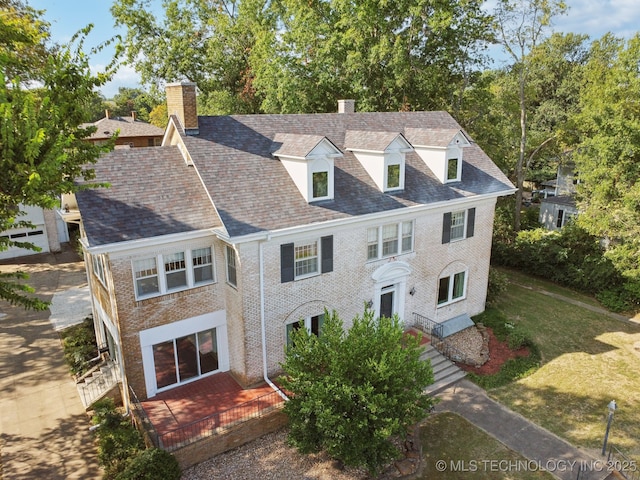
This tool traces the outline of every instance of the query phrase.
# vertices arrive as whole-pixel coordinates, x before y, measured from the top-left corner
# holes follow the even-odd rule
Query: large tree
[[[293,344],[287,348],[282,385],[291,396],[284,408],[290,419],[290,441],[305,454],[324,449],[332,456],[348,465],[362,466],[373,472],[399,455],[391,437],[405,435],[409,426],[424,418],[433,400],[423,394],[423,389],[434,381],[430,363],[419,360],[422,349],[416,338],[405,334],[398,318],[376,318],[371,310],[367,309],[362,317],[356,317],[350,329],[345,331],[342,322],[334,311],[331,315],[326,311],[319,337],[301,327],[293,332]]]
[[[24,217],[24,205],[46,208],[56,208],[61,194],[76,191],[76,178],[92,179],[92,172],[89,166],[111,145],[97,146],[83,140],[92,132],[78,126],[87,119],[87,107],[94,97],[94,89],[102,85],[110,78],[111,70],[94,75],[90,71],[88,58],[83,52],[83,39],[91,27],[82,30],[74,47],[47,46],[48,24],[42,20],[42,12],[26,7],[21,3],[11,1],[4,4],[5,10],[0,18],[0,173],[0,232],[15,228],[33,227]],[[0,297],[12,304],[41,309],[46,308],[46,304],[27,294],[33,290],[22,281],[27,277],[23,273],[11,274],[5,272],[0,274]],[[0,251],[15,246],[37,250],[30,242],[16,242],[5,236],[0,236]],[[22,61],[24,53],[33,54],[39,59],[33,63]],[[38,25],[37,34],[33,34],[33,25]],[[38,88],[29,88],[36,81]]]
[[[527,92],[528,84],[531,78],[531,54],[545,37],[546,32],[552,21],[553,17],[564,13],[567,7],[562,0],[498,0],[495,12],[498,35],[498,40],[504,51],[512,62],[511,69],[517,74],[517,94],[519,109],[519,125],[520,133],[519,145],[515,167],[515,176],[517,189],[514,216],[514,230],[520,230],[520,217],[521,213],[527,151],[530,141],[528,137],[529,126],[527,114],[528,110],[528,99]]]
[[[579,223],[591,233],[606,240],[609,246],[608,255],[624,275],[635,285],[635,296],[640,299],[640,103],[640,78],[637,73],[640,62],[640,35],[636,34],[631,40],[625,41],[609,34],[592,44],[590,59],[586,68],[584,86],[581,96],[581,113],[576,116],[574,124],[581,134],[581,141],[574,155],[580,181],[578,188]]]

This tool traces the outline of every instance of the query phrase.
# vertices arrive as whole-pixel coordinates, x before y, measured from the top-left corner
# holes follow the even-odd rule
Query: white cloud
[[[118,91],[120,87],[137,88],[141,88],[140,80],[140,76],[132,66],[124,65],[119,68],[112,80],[104,85],[101,89],[101,93],[108,99],[112,98]],[[92,72],[104,71],[105,65],[96,64],[91,66]]]

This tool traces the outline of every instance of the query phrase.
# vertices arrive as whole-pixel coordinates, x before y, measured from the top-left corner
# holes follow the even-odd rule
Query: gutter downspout
[[[259,241],[259,273],[260,295],[260,311],[261,323],[262,345],[263,367],[263,377],[266,383],[286,401],[290,399],[268,378],[267,357],[266,332],[265,305],[264,290],[263,244],[263,241]],[[269,240],[269,236],[267,236],[267,240]]]

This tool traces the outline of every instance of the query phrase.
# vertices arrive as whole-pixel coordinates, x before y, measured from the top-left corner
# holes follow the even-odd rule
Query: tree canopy
[[[91,27],[82,30],[75,40],[75,45],[49,47],[46,42],[48,38],[48,24],[41,19],[41,13],[16,2],[9,2],[5,5],[11,14],[0,16],[0,25],[2,52],[0,56],[0,178],[0,231],[33,226],[23,218],[22,208],[26,205],[48,209],[56,207],[61,194],[76,191],[77,187],[74,181],[79,178],[90,180],[94,177],[90,166],[110,145],[97,146],[85,141],[92,131],[79,126],[86,120],[87,108],[94,96],[94,89],[104,84],[109,79],[110,71],[91,74],[88,58],[83,51],[83,39]],[[31,289],[22,283],[24,273],[13,276],[4,273],[0,282],[0,298],[28,308],[45,308],[46,304],[25,294]],[[3,235],[0,239],[0,251],[13,246],[36,249],[30,242],[16,242]],[[23,61],[23,52],[31,52],[41,60],[33,63]],[[33,34],[33,25],[37,25],[38,34]],[[37,88],[28,88],[33,82],[37,82]]]
[[[392,437],[405,435],[408,427],[423,418],[432,404],[432,399],[423,394],[423,389],[434,381],[430,363],[419,359],[422,349],[415,337],[405,334],[398,318],[375,318],[373,311],[367,309],[362,317],[356,317],[347,332],[336,312],[330,314],[325,310],[324,321],[319,337],[302,327],[293,332],[293,345],[287,348],[281,384],[291,397],[283,409],[289,416],[290,442],[304,453],[325,449],[331,456],[349,465],[362,466],[373,472],[398,455],[397,449],[391,441]]]

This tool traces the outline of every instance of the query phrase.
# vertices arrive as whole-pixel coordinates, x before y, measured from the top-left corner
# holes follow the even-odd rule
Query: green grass
[[[428,417],[420,431],[423,454],[424,469],[418,479],[425,480],[445,479],[450,480],[485,479],[498,480],[511,479],[534,480],[555,478],[549,473],[537,470],[536,465],[531,463],[458,415],[453,413],[442,413]]]
[[[640,326],[628,324],[548,296],[533,290],[512,284],[495,307],[515,325],[525,331],[539,348],[542,366],[527,377],[489,391],[491,396],[526,417],[579,447],[596,450],[601,449],[606,424],[607,404],[614,398],[618,404],[610,436],[610,442],[636,459],[640,459],[640,341]],[[545,289],[558,293],[560,289],[546,286]]]

